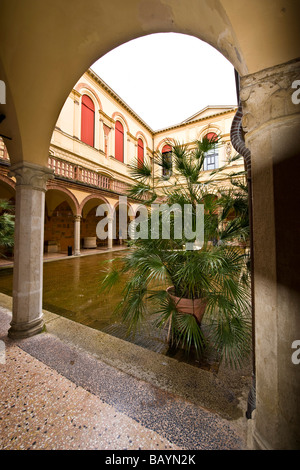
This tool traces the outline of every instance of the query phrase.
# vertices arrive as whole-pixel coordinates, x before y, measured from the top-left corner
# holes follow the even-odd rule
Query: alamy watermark
[[[296,80],[292,82],[292,88],[295,89],[297,90],[292,93],[292,103],[296,105],[300,103],[300,80]]]
[[[4,81],[2,80],[0,80],[0,104],[6,104],[6,86]]]
[[[292,363],[296,365],[300,364],[300,340],[294,340],[292,344],[292,349],[295,349],[291,357]]]
[[[98,223],[96,229],[96,234],[99,239],[104,240],[108,238],[113,239],[148,239],[157,240],[161,238],[166,240],[172,238],[179,240],[186,240],[185,249],[190,250],[201,249],[204,242],[204,204],[199,204],[194,207],[190,204],[186,204],[182,207],[178,204],[169,205],[167,204],[151,204],[150,210],[144,205],[140,205],[134,210],[130,205],[128,208],[126,196],[120,196],[118,207],[118,230],[116,212],[109,205],[105,203],[98,206],[95,215],[104,217]],[[128,216],[131,221],[128,223]]]
[[[0,340],[0,364],[5,364],[6,362],[6,354],[5,345],[4,341]]]

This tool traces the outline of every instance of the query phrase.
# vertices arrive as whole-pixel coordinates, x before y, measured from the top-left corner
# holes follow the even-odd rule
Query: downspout
[[[251,283],[251,303],[252,325],[252,384],[248,395],[248,399],[246,415],[247,419],[251,419],[252,413],[256,407],[256,383],[255,376],[256,378],[255,361],[255,326],[254,291],[254,268],[253,245],[253,225],[252,190],[251,167],[251,151],[245,146],[244,133],[242,126],[242,119],[243,115],[242,106],[240,100],[240,81],[238,72],[235,69],[235,78],[238,108],[233,120],[230,133],[231,142],[234,148],[244,159],[247,176],[248,193],[249,213],[250,235],[250,261]]]

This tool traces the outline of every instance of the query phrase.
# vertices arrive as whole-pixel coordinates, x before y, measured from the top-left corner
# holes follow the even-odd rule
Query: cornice
[[[95,81],[99,83],[104,90],[111,96],[113,97],[115,101],[116,101],[139,122],[153,135],[154,132],[148,124],[139,116],[135,113],[135,112],[115,91],[110,88],[108,84],[101,79],[92,69],[88,69],[87,74],[92,77]]]
[[[189,125],[197,123],[208,119],[210,120],[213,118],[223,115],[229,114],[237,111],[237,106],[234,106],[231,108],[219,113],[215,113],[205,117],[186,122],[176,124],[154,131],[131,107],[107,84],[91,69],[88,69],[87,74],[93,79],[114,99],[128,112],[139,122],[151,133],[152,137],[154,137],[163,132],[173,129],[182,127],[183,128],[188,127]],[[207,109],[208,107],[203,108]]]
[[[158,130],[154,132],[154,136],[156,136],[162,133],[170,130],[173,129],[182,127],[182,128],[190,126],[195,124],[196,123],[207,120],[211,121],[213,119],[219,116],[227,114],[231,114],[232,112],[236,112],[237,108],[238,107],[234,107],[232,108],[227,110],[219,113],[212,114],[208,116],[190,121],[186,123],[180,123]]]
[[[103,110],[99,110],[99,115],[107,120],[112,124],[115,124],[115,120],[106,114]]]

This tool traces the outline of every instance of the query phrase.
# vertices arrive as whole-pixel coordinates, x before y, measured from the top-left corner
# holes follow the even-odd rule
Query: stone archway
[[[79,205],[77,200],[73,194],[65,188],[61,188],[51,183],[48,187],[45,197],[45,213],[44,236],[44,250],[46,253],[67,252],[73,252],[76,243],[75,226],[75,220]]]
[[[119,0],[104,6],[97,0],[74,0],[71,12],[67,3],[56,0],[41,6],[34,0],[14,2],[3,0],[1,4],[0,25],[0,75],[6,84],[6,104],[0,104],[0,112],[6,117],[1,124],[1,133],[8,137],[7,145],[16,178],[16,245],[19,253],[15,263],[15,276],[13,318],[10,335],[14,337],[28,336],[39,332],[43,325],[41,310],[42,286],[42,242],[45,181],[52,175],[46,168],[51,135],[60,110],[69,92],[88,67],[101,56],[118,45],[140,36],[157,32],[179,32],[193,35],[211,44],[229,59],[241,76],[241,101],[243,109],[243,127],[246,134],[246,145],[251,151],[251,173],[253,193],[254,299],[256,315],[257,414],[253,436],[255,447],[281,449],[300,448],[298,399],[300,391],[299,369],[291,360],[291,346],[299,329],[299,258],[294,254],[298,252],[299,230],[295,215],[299,195],[292,189],[298,187],[300,145],[299,140],[299,105],[292,101],[292,85],[300,75],[298,30],[299,2],[291,0],[266,1],[190,0],[188,9],[185,0],[130,0],[126,2]],[[39,223],[40,233],[25,229],[34,217]],[[57,70],[64,70],[63,80],[57,82]]]
[[[100,248],[111,248],[112,244],[112,239],[110,236],[110,225],[112,221],[111,215],[113,211],[112,207],[108,200],[103,196],[92,194],[84,199],[80,205],[81,225],[81,230],[80,228],[82,243],[82,247],[87,249]],[[98,238],[97,227],[99,222],[107,217],[108,225],[105,231],[107,234],[106,238]],[[99,216],[98,206],[103,206],[103,210]]]

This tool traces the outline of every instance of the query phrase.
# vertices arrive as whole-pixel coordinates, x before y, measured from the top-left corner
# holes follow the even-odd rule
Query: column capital
[[[77,214],[73,216],[75,221],[81,221],[82,217],[82,216]]]
[[[295,81],[300,78],[300,60],[295,60],[288,63],[262,70],[253,74],[241,77],[241,85],[240,98],[242,105],[243,112],[242,125],[244,130],[248,135],[263,129],[270,123],[274,123],[278,120],[295,118],[300,111],[300,105],[292,98],[295,91]]]
[[[16,186],[26,186],[32,189],[43,191],[46,192],[46,185],[48,180],[54,178],[54,174],[52,169],[38,165],[26,162],[21,162],[11,166],[9,175],[16,178]]]

